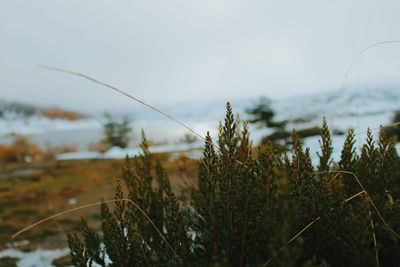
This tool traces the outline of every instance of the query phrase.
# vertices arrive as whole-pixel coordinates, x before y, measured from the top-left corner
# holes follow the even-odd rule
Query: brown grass
[[[19,162],[32,161],[36,160],[40,158],[44,155],[43,151],[36,145],[29,142],[26,138],[21,137],[16,139],[11,145],[0,145],[0,162]]]
[[[18,156],[16,148],[14,146],[0,145],[0,162],[17,162],[18,160]]]
[[[82,118],[84,117],[80,114],[76,112],[68,111],[62,109],[54,108],[46,108],[48,109],[44,109],[40,112],[45,116],[54,119],[64,119],[72,121],[77,120]]]
[[[39,168],[30,174],[9,176],[4,179],[0,179],[0,208],[2,212],[0,219],[0,244],[7,242],[12,234],[32,223],[53,215],[55,211],[71,209],[87,203],[95,203],[103,199],[113,199],[116,180],[122,177],[121,168],[125,160],[117,159],[98,159],[94,160],[73,160],[54,162],[45,166],[31,164],[29,168]],[[57,223],[51,227],[36,227],[23,234],[21,238],[27,238],[32,242],[41,246],[50,248],[67,246],[64,233],[70,231],[79,223],[80,216],[84,216],[95,229],[100,228],[99,211],[97,207],[90,207],[56,218]],[[163,164],[170,178],[172,188],[178,195],[185,184],[185,180],[188,175],[195,176],[197,172],[198,161],[190,158],[176,162],[165,160]],[[13,164],[14,169],[25,168],[25,164]],[[68,199],[77,199],[77,204],[69,204]],[[181,166],[185,161],[186,169],[183,176]],[[166,158],[165,154],[154,154],[158,158]]]

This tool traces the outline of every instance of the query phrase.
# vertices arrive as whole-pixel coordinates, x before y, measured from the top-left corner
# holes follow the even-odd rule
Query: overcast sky
[[[229,98],[266,96],[276,98],[297,94],[318,92],[340,88],[349,66],[360,51],[372,43],[390,40],[400,40],[400,0],[318,0],[312,1],[292,0],[259,1],[245,0],[159,0],[124,0],[0,0],[0,99],[13,100],[85,110],[111,109],[137,105],[121,95],[77,77],[38,68],[39,63],[84,73],[114,85],[152,104],[166,104],[191,100],[216,98],[229,100]],[[361,89],[366,86],[381,87],[399,84],[400,58],[400,44],[388,44],[370,49],[355,62],[346,86]]]

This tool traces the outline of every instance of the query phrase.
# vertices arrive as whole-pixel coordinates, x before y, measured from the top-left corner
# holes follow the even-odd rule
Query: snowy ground
[[[24,252],[14,249],[10,248],[0,252],[0,259],[7,257],[18,258],[17,267],[49,267],[54,265],[51,264],[53,260],[68,254],[69,250],[68,248],[47,250],[43,249],[39,249],[29,252]]]
[[[82,159],[95,158],[124,158],[127,156],[132,157],[137,155],[141,152],[141,148],[124,149],[117,147],[113,147],[105,153],[85,151],[70,153],[63,153],[57,155],[57,160]],[[177,152],[184,151],[188,153],[192,153],[193,155],[202,154],[194,152],[203,146],[203,142],[194,142],[196,143],[186,144],[169,145],[153,146],[149,147],[150,152]]]

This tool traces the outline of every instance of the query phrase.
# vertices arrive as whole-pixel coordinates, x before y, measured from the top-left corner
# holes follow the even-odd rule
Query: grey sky
[[[120,108],[136,104],[110,90],[69,75],[41,69],[36,65],[43,64],[81,72],[117,86],[150,103],[157,104],[179,102],[197,99],[250,97],[262,95],[274,98],[307,92],[317,92],[339,88],[349,65],[357,54],[365,47],[375,42],[400,39],[399,15],[400,2],[395,0],[317,0],[313,1],[289,0],[264,1],[206,0],[157,1],[145,0],[83,0],[1,0],[0,5],[0,99],[14,100],[88,110]],[[390,44],[371,49],[355,63],[347,85],[358,88],[365,86],[379,87],[399,84],[400,44]]]

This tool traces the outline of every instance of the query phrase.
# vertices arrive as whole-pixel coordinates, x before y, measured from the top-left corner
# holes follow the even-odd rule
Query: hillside
[[[16,102],[12,102],[4,101],[0,100],[0,118],[4,119],[19,118],[29,118],[35,116],[42,116],[53,119],[63,119],[72,121],[82,119],[86,116],[78,112],[63,109],[59,108],[49,107],[40,107],[33,105],[24,103]]]
[[[64,109],[51,107],[40,107],[29,104],[17,102],[0,101],[0,138],[11,135],[19,135],[42,134],[49,132],[70,130],[73,129],[86,129],[97,125],[92,119],[81,113]]]
[[[311,95],[303,95],[271,101],[277,120],[288,120],[287,130],[321,126],[323,116],[327,118],[331,130],[344,133],[349,128],[354,128],[360,145],[365,140],[365,132],[369,126],[376,133],[379,126],[389,124],[394,110],[400,109],[400,91],[395,89],[354,89],[352,90],[334,91]],[[67,145],[78,143],[81,151],[85,151],[89,142],[97,141],[102,138],[102,118],[86,117],[79,115],[73,120],[59,114],[76,114],[69,111],[57,112],[43,112],[50,109],[38,108],[30,105],[1,103],[2,116],[0,116],[0,141],[2,136],[13,134],[31,135],[33,140],[43,144],[48,140],[54,144],[61,143]],[[225,109],[225,100],[213,100],[211,101],[196,101],[160,106],[159,108],[183,122],[203,136],[208,130],[215,137],[217,133],[218,123],[224,117]],[[187,132],[183,127],[157,113],[132,102],[132,108],[126,114],[132,115],[133,140],[132,147],[138,143],[141,128],[143,128],[150,139],[157,143],[176,143]],[[256,98],[230,100],[235,113],[240,113],[242,119],[248,118],[245,109],[252,106]],[[251,125],[252,140],[256,145],[263,136],[271,132],[270,129],[260,128],[256,125]],[[305,144],[313,150],[317,150],[319,146],[317,137],[311,137],[304,140]],[[341,147],[344,139],[344,135],[337,135],[333,137],[335,146]]]
[[[375,129],[382,125],[390,124],[394,111],[400,109],[400,90],[394,89],[353,89],[351,90],[337,90],[324,93],[309,95],[301,95],[279,100],[271,99],[271,103],[276,115],[276,120],[288,120],[288,129],[294,128],[299,129],[321,125],[323,117],[326,117],[331,128],[339,131],[344,132],[349,128],[354,128],[357,132],[366,131],[368,127]],[[215,129],[218,121],[224,116],[224,107],[225,103],[222,101],[214,101],[206,103],[195,101],[191,103],[184,103],[168,107],[163,109],[181,120],[195,125],[200,122],[213,124]],[[245,112],[246,108],[250,107],[258,98],[249,98],[247,99],[233,99],[231,102],[235,112],[239,113],[242,119],[248,118]],[[253,127],[253,136],[256,143],[261,135],[269,131]],[[155,117],[161,118],[160,114],[147,114]]]
[[[345,118],[350,120],[353,119],[353,123],[351,123],[338,124],[338,127],[345,129],[349,127],[375,127],[390,120],[391,113],[395,110],[400,109],[400,90],[394,89],[372,89],[356,89],[336,90],[323,93],[308,95],[304,95],[300,94],[289,98],[275,100],[271,98],[272,106],[276,113],[276,118],[280,120],[289,120],[293,122],[292,126],[303,126],[304,123],[311,124],[315,123],[320,124],[323,117],[336,124],[334,121],[338,120],[342,123]],[[209,101],[196,101],[167,105],[160,108],[179,119],[190,123],[195,122],[217,121],[223,118],[224,112],[225,100],[213,100]],[[257,99],[257,97],[251,97],[244,99],[229,99],[235,111],[241,114],[242,118],[246,118],[245,109],[251,106]],[[133,111],[141,117],[144,113],[150,120],[163,120],[162,115],[141,109]],[[371,119],[371,124],[367,125],[357,123],[357,119]],[[386,118],[384,122],[380,122],[376,126],[374,117],[378,117],[379,120]]]

